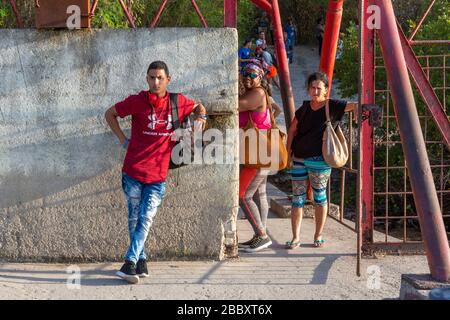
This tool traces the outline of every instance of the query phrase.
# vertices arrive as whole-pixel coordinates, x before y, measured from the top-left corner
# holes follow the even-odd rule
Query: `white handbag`
[[[326,108],[326,126],[325,130],[323,134],[322,151],[323,157],[325,161],[330,167],[334,168],[338,168],[343,167],[347,163],[349,155],[348,145],[345,137],[339,125],[337,127],[335,131],[333,127],[330,119],[329,108],[329,100],[327,100],[325,108]]]

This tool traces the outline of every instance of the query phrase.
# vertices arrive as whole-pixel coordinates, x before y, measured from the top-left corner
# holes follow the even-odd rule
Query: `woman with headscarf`
[[[240,206],[254,231],[254,237],[248,241],[239,244],[239,248],[243,248],[247,252],[256,252],[270,246],[272,242],[266,231],[266,225],[269,208],[266,193],[267,176],[270,170],[252,168],[241,165],[239,177],[239,200]],[[271,119],[270,115],[271,109],[268,103],[267,94],[261,84],[265,72],[263,64],[259,61],[255,59],[250,62],[245,66],[243,74],[243,83],[245,87],[245,93],[239,97],[239,128],[245,128],[250,120],[260,131],[271,129]],[[254,196],[258,198],[259,206],[253,201]]]

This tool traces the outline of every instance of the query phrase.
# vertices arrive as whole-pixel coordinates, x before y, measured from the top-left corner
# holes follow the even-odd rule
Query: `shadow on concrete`
[[[141,284],[146,285],[228,285],[232,286],[247,285],[257,286],[290,285],[294,286],[315,285],[327,285],[330,271],[336,260],[344,256],[355,256],[352,254],[302,253],[294,254],[285,252],[287,251],[276,246],[271,248],[275,253],[264,252],[251,254],[243,253],[238,261],[228,260],[214,262],[203,270],[199,270],[195,263],[184,272],[168,267],[150,268],[150,278],[141,279]],[[5,282],[29,284],[67,284],[69,278],[72,274],[61,268],[50,270],[37,269],[27,270],[13,268],[6,266],[0,270],[0,282]],[[115,276],[116,267],[111,264],[104,264],[95,269],[81,270],[80,286],[116,286],[129,284]]]
[[[105,278],[104,276],[101,278],[86,278],[86,275],[83,275],[80,281],[80,286],[113,286],[128,285],[128,283],[122,280],[115,276],[115,270],[114,272],[110,272],[105,276],[111,276],[111,278]],[[68,279],[48,278],[31,277],[4,275],[0,275],[0,279],[10,279],[12,283],[31,284],[41,283],[44,284],[68,284]],[[99,273],[94,273],[90,276],[95,276]],[[3,282],[9,282],[7,281],[0,281]]]
[[[12,163],[11,174],[1,176],[0,192],[2,196],[0,200],[0,208],[6,208],[49,196],[62,191],[98,176],[104,173],[120,163],[121,151],[112,133],[104,133],[89,136],[70,138],[38,144],[25,145],[5,150],[8,159],[16,159],[17,163]],[[75,200],[71,198],[64,201],[69,202]],[[59,206],[63,203],[59,201]]]
[[[278,260],[282,262],[288,262],[287,265],[291,266],[296,264],[297,268],[314,272],[308,284],[315,285],[325,285],[329,277],[329,273],[335,262],[338,259],[345,256],[352,256],[356,257],[356,254],[350,253],[329,253],[325,252],[321,253],[302,253],[300,248],[315,248],[314,244],[301,244],[299,248],[290,250],[286,249],[286,246],[277,241],[273,235],[268,232],[268,233],[271,238],[273,243],[270,247],[270,253],[267,249],[256,253],[247,253],[244,251],[240,251],[239,256],[243,259],[248,259],[253,258],[257,259]],[[283,270],[282,264],[279,269],[279,274],[287,273],[291,270]],[[276,277],[273,278],[274,282],[270,284],[276,284]],[[316,248],[318,251],[323,250],[323,248]],[[313,269],[310,267],[314,265]]]
[[[303,264],[308,264],[308,268],[304,269],[310,270],[311,263],[316,263],[316,258],[320,259],[320,261],[313,269],[313,275],[308,284],[313,285],[325,285],[327,282],[329,277],[329,273],[335,262],[340,258],[346,256],[356,256],[353,254],[292,254],[285,254],[277,252],[272,255],[265,253],[258,254],[244,253],[240,256],[243,258],[251,257],[254,258],[268,258],[285,257],[291,259],[298,259],[298,268],[301,269]],[[282,266],[280,266],[279,274],[286,273],[290,270],[283,270]],[[271,284],[277,284],[275,276],[272,280]],[[273,250],[277,251],[278,250],[272,247]],[[311,262],[312,259],[315,262]],[[286,251],[285,249],[282,250]]]
[[[224,262],[225,261],[221,261],[217,263],[197,281],[197,284],[202,284],[207,283],[208,278],[215,273],[223,266]]]
[[[73,275],[65,270],[34,270],[1,269],[0,274],[0,282],[7,282],[25,284],[34,284],[38,283],[45,284],[65,284],[70,283],[69,277]],[[113,286],[128,285],[128,283],[114,275],[117,270],[104,269],[107,268],[111,268],[111,264],[104,264],[97,269],[81,270],[81,275],[80,286]]]

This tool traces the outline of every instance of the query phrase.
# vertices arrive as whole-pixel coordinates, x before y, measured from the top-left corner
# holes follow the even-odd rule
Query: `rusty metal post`
[[[126,16],[128,21],[132,28],[136,28],[134,20],[131,13],[123,1],[124,0],[118,0]]]
[[[191,0],[192,5],[193,5],[195,10],[201,21],[202,26],[205,28],[209,27],[208,26],[207,23],[198,6],[195,0]]]
[[[431,10],[434,5],[434,4],[436,0],[432,0],[428,7],[426,11],[419,22],[416,27],[413,31],[408,39],[408,41],[411,41],[414,37],[422,25],[425,19]]]
[[[437,128],[442,135],[444,141],[449,149],[450,151],[450,122],[443,107],[432,86],[428,80],[429,78],[424,72],[418,60],[415,55],[414,51],[409,44],[399,24],[398,25],[399,35],[403,50],[403,52],[407,66],[416,85],[417,89],[420,93],[435,122]],[[429,72],[429,67],[426,72]]]
[[[20,16],[20,14],[17,8],[17,6],[15,0],[11,0],[9,1],[16,19],[17,24],[18,28],[24,28],[23,22]]]
[[[343,0],[330,0],[328,7],[324,32],[320,63],[320,70],[328,75],[329,82],[329,89],[328,93],[331,93],[331,88],[334,69],[336,54],[339,38],[340,29],[342,17],[343,7]]]
[[[237,28],[237,0],[224,0],[224,27],[235,28]]]
[[[166,7],[167,3],[168,0],[163,0],[160,5],[157,12],[151,21],[149,25],[149,28],[154,28],[157,24],[158,23],[161,16]]]
[[[376,0],[375,3],[381,8],[381,17],[379,35],[383,58],[385,63],[388,79],[390,85],[405,158],[407,165],[416,207],[419,219],[431,275],[437,281],[448,281],[450,277],[450,251],[447,236],[428,158],[424,140],[421,129],[412,89],[398,31],[394,11],[390,0]]]
[[[340,201],[339,220],[342,224],[344,216],[344,212],[345,190],[346,171],[341,169],[341,188],[340,192],[341,194]],[[330,199],[329,203],[331,201]]]
[[[439,45],[437,44],[444,45],[450,45],[450,40],[413,40],[409,41],[410,45],[428,45],[432,44]]]
[[[268,1],[264,0],[251,0],[255,5],[259,7],[265,11],[269,14],[272,14],[273,9],[272,6]]]
[[[368,123],[368,121],[362,121],[362,108],[360,107],[356,116],[358,120],[359,134],[359,152],[357,190],[357,255],[357,276],[361,275],[360,267],[363,244],[373,241],[373,191],[374,179],[372,170],[373,166],[374,150],[373,129]],[[367,8],[372,4],[372,0],[361,0],[359,44],[360,42],[360,69],[359,106],[366,104],[373,104],[375,101],[374,67],[375,57],[374,45],[375,37],[375,33],[373,29],[369,29],[366,22],[368,18]]]
[[[91,19],[92,18],[93,18],[94,15],[98,4],[98,0],[94,0],[94,1],[89,14]]]
[[[281,95],[283,104],[285,119],[286,127],[288,129],[294,117],[295,113],[295,105],[290,78],[289,66],[288,63],[283,36],[283,31],[279,9],[278,0],[273,0],[272,3],[273,12],[272,13],[272,20],[274,32],[274,38],[279,70],[278,70],[280,82],[281,91]]]

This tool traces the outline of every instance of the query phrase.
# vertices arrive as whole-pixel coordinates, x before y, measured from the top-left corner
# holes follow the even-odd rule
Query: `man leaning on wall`
[[[158,208],[166,192],[166,186],[165,182],[168,172],[172,149],[176,141],[171,137],[174,133],[173,112],[167,87],[171,79],[167,65],[162,61],[153,61],[148,68],[147,75],[148,91],[143,91],[131,96],[109,108],[105,114],[105,119],[122,146],[127,150],[122,169],[122,187],[127,201],[128,211],[128,224],[130,240],[130,245],[125,255],[125,263],[116,274],[123,279],[131,283],[139,283],[139,277],[148,277],[147,257],[144,251],[147,236]],[[201,121],[203,128],[206,122],[206,111],[202,103],[197,103],[181,94],[178,94],[178,115],[180,123],[193,112],[197,121]],[[126,137],[118,122],[117,117],[123,118],[131,115],[131,138]]]

